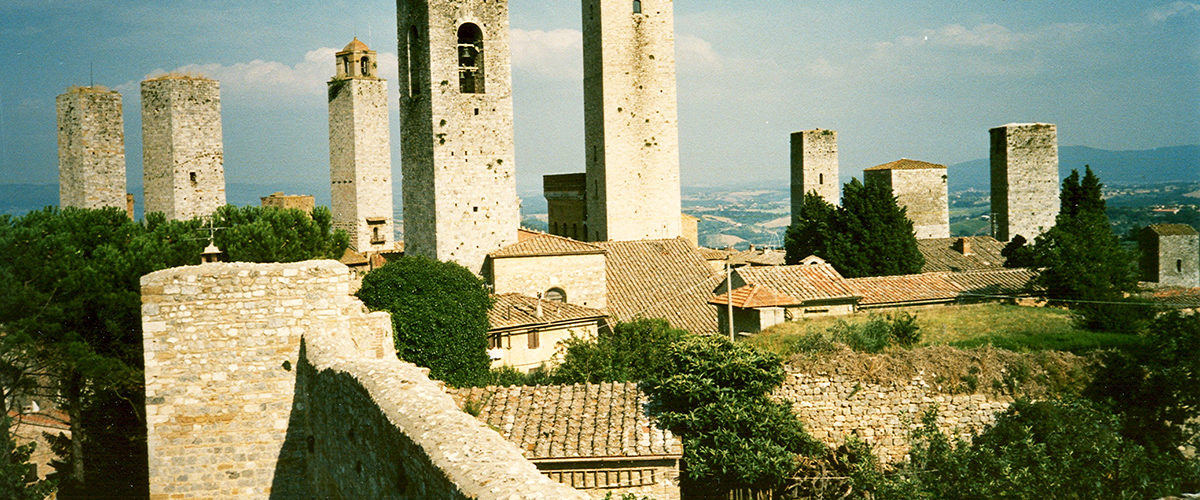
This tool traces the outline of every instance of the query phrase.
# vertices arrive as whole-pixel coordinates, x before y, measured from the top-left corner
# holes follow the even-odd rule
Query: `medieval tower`
[[[587,224],[588,239],[592,241],[672,238],[680,235],[681,212],[673,19],[673,0],[583,0],[583,32]]]
[[[178,75],[166,75],[141,82],[143,145],[143,176],[145,213],[161,212],[169,219],[183,220],[210,215],[226,203],[219,83],[207,78]]]
[[[456,262],[479,274],[487,253],[516,242],[520,215],[515,183],[511,73],[507,0],[399,0],[397,13],[403,185],[404,236],[406,253]]]
[[[126,205],[126,172],[122,107],[120,93],[100,87],[74,87],[56,98],[58,137],[60,207],[90,208],[117,207],[124,209]]]
[[[351,247],[360,252],[389,250],[393,249],[393,200],[389,135],[389,119],[386,81],[378,77],[376,53],[356,38],[336,55],[336,74],[328,83],[330,170],[333,227],[345,230],[350,237]]]
[[[943,165],[908,159],[901,159],[892,162],[869,168],[864,170],[864,182],[868,185],[878,184],[884,186],[897,200],[898,205],[905,208],[907,217],[913,224],[916,239],[950,238],[948,206],[947,168]]]
[[[1059,198],[1058,154],[1056,128],[1055,124],[1032,123],[1006,125],[990,129],[990,155],[991,207],[994,238],[1006,242],[1019,234],[1031,242],[1040,234],[1054,226],[1060,205]]]
[[[838,173],[839,166],[836,131],[830,130],[815,129],[792,133],[790,142],[792,219],[794,223],[798,218],[804,195],[813,190],[832,205],[840,205],[840,189]]]

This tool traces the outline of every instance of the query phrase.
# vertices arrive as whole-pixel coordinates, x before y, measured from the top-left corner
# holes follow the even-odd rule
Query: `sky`
[[[842,181],[869,167],[904,157],[949,165],[988,156],[988,129],[1005,123],[1038,121],[1058,124],[1060,146],[1081,145],[1121,151],[1200,143],[1200,2],[1160,0],[845,1],[773,0],[754,1],[678,0],[675,15],[681,179],[684,186],[707,186],[733,182],[787,184],[789,177],[789,134],[814,127],[838,130]],[[328,129],[325,85],[334,72],[334,53],[356,36],[379,53],[381,74],[390,80],[394,189],[400,193],[400,148],[396,90],[395,3],[387,0],[256,1],[4,0],[0,8],[0,183],[57,183],[55,96],[75,85],[98,84],[119,90],[123,97],[129,189],[141,198],[141,139],[139,81],[171,70],[201,74],[221,81],[226,177],[227,183],[328,186]],[[543,174],[584,171],[580,2],[565,0],[510,0],[517,178],[519,191],[538,192]]]

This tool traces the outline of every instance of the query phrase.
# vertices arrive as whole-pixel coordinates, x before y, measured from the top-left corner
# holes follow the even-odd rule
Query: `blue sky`
[[[842,176],[861,175],[861,169],[903,157],[948,164],[987,156],[988,128],[1010,122],[1042,121],[1058,124],[1060,144],[1121,150],[1200,143],[1200,1],[1136,1],[1006,0],[989,2],[764,0],[755,2],[679,0],[675,8],[682,181],[689,185],[704,185],[739,177],[752,181],[788,182],[788,133],[816,127],[838,129]],[[124,98],[128,173],[131,185],[140,185],[141,156],[138,83],[148,75],[179,69],[221,79],[227,182],[290,185],[300,182],[328,186],[328,152],[325,83],[334,72],[333,53],[356,35],[382,55],[384,76],[395,73],[395,7],[392,1],[233,1],[5,0],[0,11],[0,183],[55,183],[57,174],[54,98],[70,86],[89,84],[89,65],[96,84],[117,88]],[[583,170],[583,126],[579,2],[567,0],[510,0],[513,53],[518,185],[537,189],[542,174]],[[400,181],[398,117],[393,109],[393,168]]]

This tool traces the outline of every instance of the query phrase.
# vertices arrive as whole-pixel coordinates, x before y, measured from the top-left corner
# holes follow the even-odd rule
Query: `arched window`
[[[460,86],[460,93],[484,93],[484,72],[483,33],[477,25],[470,23],[465,23],[458,29],[458,51]]]
[[[632,8],[634,14],[638,14],[642,13],[642,2],[639,0],[633,0]]]
[[[362,76],[371,76],[370,65],[370,58],[365,56],[360,59],[360,67]]]
[[[546,301],[564,303],[566,302],[566,295],[565,291],[560,288],[555,287],[550,289],[545,292],[544,297]]]
[[[416,26],[411,26],[408,33],[406,50],[407,56],[406,60],[408,66],[407,70],[409,93],[410,97],[415,96],[419,94],[419,86],[417,78],[416,64],[414,60],[415,54],[415,47],[419,40]]]
[[[348,56],[347,58],[343,58],[343,69],[344,75],[348,77],[352,75],[351,66],[351,62]]]

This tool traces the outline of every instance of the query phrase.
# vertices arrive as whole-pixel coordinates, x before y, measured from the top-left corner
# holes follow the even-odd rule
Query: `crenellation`
[[[94,209],[108,207],[126,208],[126,176],[125,151],[121,94],[115,91],[94,87],[74,87],[56,97],[58,135],[59,179],[59,206]]]

